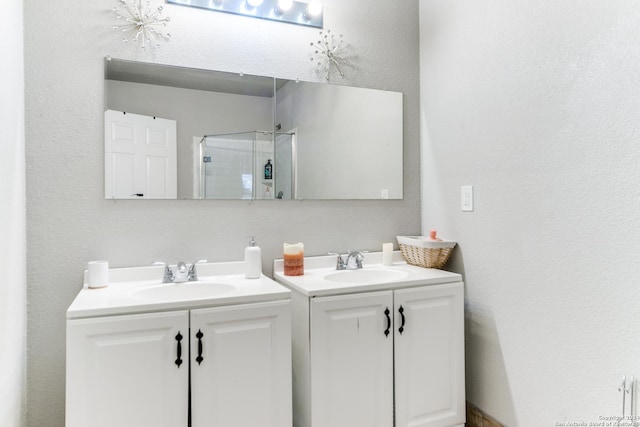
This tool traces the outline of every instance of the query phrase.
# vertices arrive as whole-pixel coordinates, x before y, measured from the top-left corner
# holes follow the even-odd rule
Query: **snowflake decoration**
[[[169,17],[161,17],[163,6],[158,6],[156,10],[152,10],[148,0],[143,4],[143,0],[120,0],[121,6],[120,10],[116,7],[112,8],[118,20],[121,20],[121,24],[114,25],[113,28],[119,30],[124,33],[123,42],[139,42],[144,51],[147,45],[153,47],[160,47],[159,40],[170,40],[170,34],[161,29],[170,21]]]
[[[342,65],[351,65],[350,60],[346,57],[348,46],[343,44],[343,38],[342,34],[336,38],[329,29],[325,32],[320,30],[320,40],[309,44],[316,50],[311,58],[311,62],[316,62],[317,72],[324,73],[327,82],[330,78],[331,71],[334,66],[341,77],[345,77],[341,67]]]

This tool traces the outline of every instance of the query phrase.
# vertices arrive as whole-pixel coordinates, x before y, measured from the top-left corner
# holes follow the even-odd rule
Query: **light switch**
[[[473,186],[461,186],[461,211],[474,211],[473,204],[474,206],[473,193]]]

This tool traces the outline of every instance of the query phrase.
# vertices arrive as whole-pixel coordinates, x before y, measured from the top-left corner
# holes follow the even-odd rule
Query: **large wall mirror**
[[[402,93],[395,92],[196,69],[107,58],[105,64],[105,197],[111,199],[317,199],[402,199],[403,165],[403,128]]]

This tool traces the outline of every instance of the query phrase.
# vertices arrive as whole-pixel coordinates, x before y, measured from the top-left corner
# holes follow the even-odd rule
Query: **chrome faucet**
[[[207,262],[207,260],[199,260],[192,263],[187,269],[187,265],[183,262],[179,262],[176,266],[174,271],[168,264],[161,262],[154,262],[153,265],[160,265],[164,266],[164,269],[162,283],[183,283],[189,281],[197,281],[198,277],[196,267],[197,264]]]
[[[173,271],[169,265],[163,262],[158,261],[151,264],[154,265],[160,265],[164,266],[162,283],[173,283],[174,279],[174,276]]]
[[[190,281],[196,281],[198,280],[198,276],[196,268],[196,265],[201,263],[205,263],[208,261],[204,259],[202,259],[194,262],[193,262],[189,268],[187,275],[187,280]]]
[[[329,255],[336,255],[337,259],[336,270],[355,270],[363,268],[362,262],[364,259],[364,254],[368,251],[349,251],[345,254],[329,253]]]
[[[186,264],[183,262],[179,262],[176,266],[174,274],[173,282],[176,283],[182,283],[187,281],[188,279],[188,272]]]

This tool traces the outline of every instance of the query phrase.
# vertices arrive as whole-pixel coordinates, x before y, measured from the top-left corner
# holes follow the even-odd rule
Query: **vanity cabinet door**
[[[465,422],[463,292],[463,283],[456,283],[398,290],[394,291],[395,335],[395,381],[396,427],[448,427],[461,425]]]
[[[311,362],[311,417],[313,426],[348,427],[393,427],[393,328],[392,321],[393,297],[392,290],[352,295],[318,297],[311,300],[310,326],[311,330],[310,356]]]
[[[66,414],[66,427],[136,427],[143,426],[166,427],[186,426],[188,415],[188,336],[189,324],[188,311],[118,316],[67,321]]]
[[[191,310],[191,347],[192,427],[290,427],[292,423],[291,368],[291,324],[290,301],[280,301]]]

